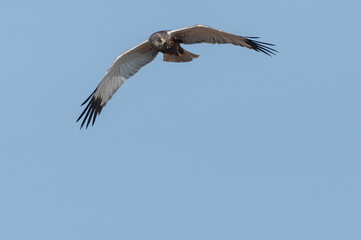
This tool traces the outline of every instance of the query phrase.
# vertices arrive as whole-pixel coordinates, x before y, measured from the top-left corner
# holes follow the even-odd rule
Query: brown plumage
[[[180,41],[176,40],[171,36],[169,35],[169,31],[162,31],[154,33],[150,36],[149,40],[151,47],[158,51],[163,53],[163,61],[172,62],[188,62],[193,60],[193,59],[198,57],[199,55],[194,54],[187,51],[183,49],[180,45]]]
[[[163,61],[170,62],[189,62],[199,56],[182,48],[180,44],[195,44],[199,43],[224,44],[231,44],[244,47],[273,56],[277,51],[270,47],[275,45],[267,43],[256,41],[257,37],[245,37],[239,36],[202,25],[196,25],[191,27],[170,31],[162,31],[154,33],[150,36],[148,40],[120,55],[117,58],[110,67],[94,92],[86,99],[82,105],[88,103],[86,107],[77,120],[77,122],[84,116],[80,129],[86,122],[86,129],[90,123],[94,124],[96,118],[100,113],[106,104],[125,81],[139,71],[140,68],[149,63],[156,57],[159,52],[163,53]]]

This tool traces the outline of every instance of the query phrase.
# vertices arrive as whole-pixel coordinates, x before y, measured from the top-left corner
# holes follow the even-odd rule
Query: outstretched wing
[[[98,114],[99,115],[102,109],[115,93],[124,82],[132,76],[139,71],[140,68],[149,63],[157,56],[158,51],[152,49],[148,40],[133,48],[117,57],[106,73],[96,89],[83,103],[82,106],[89,101],[86,107],[77,120],[77,122],[84,116],[80,129],[86,122],[86,129],[92,120],[92,125],[93,125]]]
[[[258,38],[256,37],[245,37],[239,36],[219,30],[203,25],[196,25],[194,26],[171,31],[167,32],[173,38],[181,43],[186,44],[206,43],[230,44],[236,45],[249,48],[254,50],[258,52],[262,52],[268,55],[276,54],[277,51],[268,46],[275,46],[269,43],[261,42],[253,40]]]

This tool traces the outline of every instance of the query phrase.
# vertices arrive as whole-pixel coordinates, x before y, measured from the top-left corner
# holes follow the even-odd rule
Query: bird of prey
[[[199,43],[224,44],[231,44],[244,47],[270,55],[275,54],[276,50],[272,49],[273,44],[257,41],[257,37],[243,37],[203,25],[196,25],[176,30],[160,31],[152,34],[149,39],[137,46],[119,55],[110,67],[97,87],[94,91],[82,104],[81,106],[89,102],[77,120],[77,122],[84,117],[80,128],[86,123],[86,129],[92,121],[93,126],[97,116],[99,115],[103,108],[123,83],[132,76],[139,71],[139,69],[152,61],[156,57],[159,52],[163,53],[163,61],[170,62],[189,62],[199,56],[182,48],[181,44],[195,44]]]

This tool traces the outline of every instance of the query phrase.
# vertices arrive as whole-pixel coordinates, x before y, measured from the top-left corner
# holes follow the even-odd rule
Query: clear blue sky
[[[361,127],[360,12],[360,1],[265,1],[119,1],[8,1],[0,2],[1,127],[0,137],[0,240],[74,240],[78,239],[177,240],[219,239],[280,240],[361,239]],[[160,56],[125,83],[102,111],[94,127],[81,130],[75,121],[83,109],[79,106],[95,88],[110,65],[118,55],[145,40],[155,31],[180,28],[196,24],[204,24],[240,35],[261,37],[261,41],[275,43],[280,53],[273,58],[241,47],[202,44],[185,47],[201,57],[186,64],[163,63]]]

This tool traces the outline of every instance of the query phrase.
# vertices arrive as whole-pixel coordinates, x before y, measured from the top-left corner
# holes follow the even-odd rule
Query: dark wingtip
[[[258,52],[261,52],[269,56],[275,55],[278,51],[268,46],[275,46],[274,44],[257,41],[251,39],[255,39],[257,37],[247,37],[246,40],[246,44],[248,44],[254,50]]]
[[[93,92],[81,105],[82,107],[87,101],[88,103],[89,99],[93,96],[97,89],[97,87]]]
[[[97,89],[83,102],[82,106],[89,101],[89,102],[83,111],[78,118],[76,122],[77,122],[84,116],[83,120],[81,124],[80,129],[84,126],[85,122],[86,123],[86,127],[87,129],[91,121],[93,126],[97,115],[99,115],[102,110],[103,106],[101,106],[102,99],[98,97],[94,97],[94,94]]]

